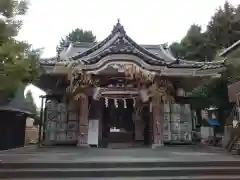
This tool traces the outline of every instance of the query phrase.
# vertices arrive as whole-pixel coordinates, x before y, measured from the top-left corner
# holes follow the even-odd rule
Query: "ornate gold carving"
[[[153,81],[155,74],[155,73],[142,69],[135,65],[131,64],[127,65],[126,65],[125,69],[126,69],[124,73],[125,73],[126,78],[128,78],[134,80],[141,81],[139,82]]]
[[[83,70],[79,69],[74,69],[69,77],[70,81],[70,84],[68,88],[67,87],[67,92],[69,93],[76,99],[80,97],[81,97],[81,95],[86,88],[93,85],[92,75]]]
[[[166,104],[170,104],[175,102],[174,97],[170,95],[170,92],[174,90],[172,83],[166,80],[160,80],[158,83],[156,82],[151,85],[149,89],[149,96],[153,98],[152,99],[153,105]]]

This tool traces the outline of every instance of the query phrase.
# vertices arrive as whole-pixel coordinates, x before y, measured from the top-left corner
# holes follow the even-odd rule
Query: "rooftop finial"
[[[120,24],[120,20],[118,17],[117,22],[117,23],[113,28],[112,33],[120,32],[121,34],[125,34],[126,33],[123,26]]]

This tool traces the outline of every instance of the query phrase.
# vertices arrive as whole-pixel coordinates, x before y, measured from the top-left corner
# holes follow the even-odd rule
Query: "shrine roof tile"
[[[81,63],[87,65],[91,65],[96,63],[100,61],[104,57],[113,54],[129,54],[134,55],[140,58],[148,64],[156,66],[165,66],[169,68],[195,68],[204,69],[219,68],[224,66],[224,61],[208,62],[203,62],[191,61],[180,59],[175,58],[172,54],[170,50],[162,45],[139,45],[134,41],[127,35],[123,26],[119,22],[114,26],[112,31],[108,37],[98,43],[90,43],[82,42],[70,43],[66,44],[60,54],[60,58],[41,59],[39,63],[46,65],[64,64],[67,65],[69,64],[76,65]]]

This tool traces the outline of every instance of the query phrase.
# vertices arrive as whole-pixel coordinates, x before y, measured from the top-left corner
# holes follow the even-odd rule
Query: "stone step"
[[[240,167],[240,161],[197,161],[199,162],[193,161],[167,161],[169,162],[161,161],[131,161],[129,160],[128,162],[124,161],[119,161],[121,162],[115,161],[104,161],[106,162],[100,161],[94,161],[70,162],[66,161],[62,162],[5,162],[0,162],[0,169],[43,169],[41,168],[47,169],[51,169],[56,168],[54,169],[77,168],[85,169],[98,168],[145,168],[166,167],[221,167],[225,166],[234,167]]]
[[[126,177],[132,178],[133,177],[144,177],[149,179],[149,177],[172,177],[177,178],[181,176],[201,176],[203,175],[212,176],[216,175],[221,176],[221,175],[228,176],[232,175],[240,176],[240,167],[227,167],[221,166],[223,167],[172,167],[150,168],[102,168],[80,169],[74,169],[70,168],[60,169],[0,169],[0,178],[11,178],[9,179],[18,178],[76,178],[96,178],[100,177],[103,178]]]

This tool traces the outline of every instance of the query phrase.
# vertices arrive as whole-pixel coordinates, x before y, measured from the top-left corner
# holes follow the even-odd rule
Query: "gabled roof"
[[[95,43],[77,42],[72,42],[74,43],[69,43],[65,45],[60,54],[60,56],[62,60],[77,56],[78,55],[92,48],[97,44]],[[168,61],[169,61],[168,58],[163,51],[169,51],[168,49],[161,47],[163,46],[159,44],[153,45],[141,45],[143,44],[139,45],[142,47],[153,54],[159,57]],[[172,61],[171,58],[170,61]]]
[[[169,68],[192,68],[202,70],[220,68],[224,66],[224,61],[204,62],[191,61],[179,59],[175,58],[172,54],[168,48],[165,48],[161,45],[139,45],[134,41],[127,35],[125,30],[118,20],[117,24],[114,26],[112,31],[109,36],[102,41],[98,43],[86,43],[82,42],[74,43],[70,43],[66,45],[60,54],[60,59],[53,61],[49,62],[49,65],[57,64],[58,63],[67,65],[70,64],[74,66],[78,64],[82,64],[89,65],[95,64],[100,61],[103,57],[114,54],[129,54],[134,55],[142,59],[146,63],[150,65],[159,66],[166,66]],[[46,64],[47,60],[43,62]]]
[[[101,58],[111,54],[132,54],[139,57],[147,63],[153,65],[164,65],[166,64],[164,59],[149,51],[143,47],[139,45],[128,36],[124,28],[120,23],[119,20],[115,26],[114,26],[112,31],[109,36],[99,43],[98,43],[91,48],[83,52],[78,55],[71,57],[70,60],[74,60],[75,65],[76,64],[81,63],[79,62],[86,64],[94,64],[98,62]]]

